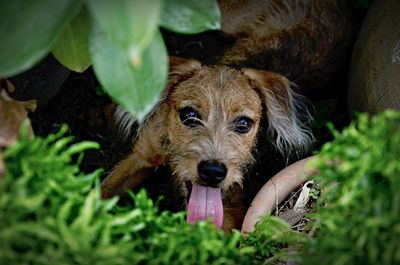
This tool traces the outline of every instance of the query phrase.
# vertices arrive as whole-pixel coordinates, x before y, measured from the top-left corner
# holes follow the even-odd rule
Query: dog
[[[348,68],[346,64],[350,57],[352,45],[355,38],[355,23],[350,5],[348,0],[217,0],[221,11],[221,31],[208,32],[194,36],[189,36],[167,33],[165,39],[170,54],[180,57],[195,59],[207,64],[221,64],[240,69],[246,67],[271,71],[282,74],[299,87],[300,93],[313,101],[319,101],[338,96],[346,87],[346,82],[338,82],[346,73]]]
[[[166,164],[170,165],[175,181],[184,195],[188,196],[192,215],[191,220],[205,219],[209,216],[214,216],[216,225],[227,231],[234,227],[239,227],[246,207],[242,201],[238,200],[243,179],[243,171],[253,163],[252,151],[255,147],[260,124],[263,117],[268,117],[268,129],[275,139],[274,146],[283,152],[290,150],[307,150],[312,141],[309,131],[297,117],[296,95],[292,91],[290,81],[283,76],[272,72],[252,69],[239,70],[224,66],[206,66],[197,61],[171,57],[169,81],[158,106],[139,130],[136,143],[128,157],[120,162],[102,183],[102,193],[105,198],[122,193],[126,189],[140,185],[153,169]]]
[[[108,198],[139,186],[151,176],[155,168],[167,165],[171,170],[175,185],[181,195],[187,198],[188,222],[211,218],[216,226],[228,232],[240,226],[247,208],[246,193],[243,189],[244,175],[254,163],[254,154],[259,148],[261,134],[269,139],[268,143],[283,156],[305,153],[312,148],[313,138],[308,125],[311,118],[302,103],[302,97],[294,92],[296,86],[291,78],[301,83],[309,73],[314,79],[322,75],[321,82],[325,82],[325,73],[329,78],[335,67],[332,57],[339,53],[341,46],[350,35],[343,30],[336,30],[335,19],[345,26],[347,20],[342,11],[342,0],[308,1],[303,0],[283,1],[218,1],[222,14],[222,32],[236,39],[235,45],[221,55],[216,62],[170,56],[168,83],[158,104],[139,127],[132,150],[126,158],[119,162],[101,184],[102,198]],[[116,112],[116,117],[125,129],[129,129],[134,122],[133,118],[119,107]],[[279,54],[268,63],[262,55]],[[303,53],[300,44],[310,45],[320,50],[313,50],[310,46],[303,47],[304,52],[312,49],[311,53]],[[251,57],[248,67],[243,67],[246,57]],[[262,57],[253,65],[255,55]],[[311,30],[310,34],[301,31],[302,26],[306,30]],[[316,14],[326,14],[322,19]],[[295,57],[287,60],[285,68],[285,60],[289,56]],[[319,35],[321,39],[312,39]],[[253,16],[249,10],[254,10]]]

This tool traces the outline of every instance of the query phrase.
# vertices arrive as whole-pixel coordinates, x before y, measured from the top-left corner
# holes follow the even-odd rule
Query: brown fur
[[[316,100],[326,98],[326,95],[336,95],[339,88],[333,81],[341,74],[341,68],[349,57],[351,45],[354,39],[354,31],[352,15],[348,0],[218,0],[221,11],[221,33],[208,33],[197,36],[172,36],[168,33],[166,39],[169,50],[176,56],[194,58],[204,63],[215,64],[223,64],[238,68],[248,67],[276,72],[282,74],[299,87],[303,95]]]
[[[246,208],[246,198],[249,194],[243,191],[243,175],[254,161],[254,149],[265,150],[258,147],[257,139],[262,121],[266,122],[266,137],[271,140],[275,149],[286,155],[308,150],[313,142],[308,130],[299,117],[301,112],[298,97],[292,90],[293,82],[300,86],[300,91],[308,96],[321,94],[321,89],[331,82],[335,73],[344,61],[351,40],[352,30],[349,10],[345,0],[251,0],[243,1],[218,0],[222,15],[222,37],[224,44],[228,38],[232,45],[215,45],[211,47],[201,46],[201,52],[193,52],[191,45],[188,52],[178,46],[182,41],[173,42],[166,36],[167,44],[171,53],[186,57],[193,57],[199,60],[171,58],[169,82],[158,105],[139,129],[136,141],[129,156],[120,162],[102,184],[102,196],[107,198],[138,186],[147,178],[154,169],[164,165],[170,167],[175,181],[175,185],[183,196],[187,196],[189,184],[203,184],[198,175],[197,166],[201,160],[215,160],[225,164],[228,169],[227,177],[218,185],[222,190],[224,213],[223,230],[240,227]],[[201,125],[195,128],[187,128],[179,118],[179,110],[188,106],[195,108],[202,116]],[[233,122],[238,116],[246,116],[255,121],[252,128],[247,134],[238,134],[232,130]],[[117,116],[128,129],[132,123],[132,119],[125,115],[123,111],[118,111]]]
[[[203,66],[197,61],[171,58],[169,83],[159,105],[139,130],[137,140],[130,155],[119,163],[102,184],[103,198],[123,193],[125,189],[132,189],[141,184],[151,170],[163,165],[170,165],[177,186],[183,195],[188,196],[186,184],[197,184],[204,185],[198,176],[197,167],[200,161],[215,160],[225,164],[228,169],[227,177],[218,185],[222,190],[225,219],[223,228],[227,231],[240,226],[246,206],[242,194],[243,172],[253,161],[252,152],[256,145],[256,138],[262,117],[269,117],[269,128],[276,137],[276,147],[286,149],[295,148],[304,149],[310,146],[310,139],[295,115],[294,100],[288,80],[279,74],[251,69],[238,70],[222,66]],[[179,110],[189,106],[197,110],[202,118],[200,126],[193,128],[186,127],[179,118]],[[240,116],[250,117],[254,123],[251,130],[244,134],[238,134],[233,129],[233,121]]]

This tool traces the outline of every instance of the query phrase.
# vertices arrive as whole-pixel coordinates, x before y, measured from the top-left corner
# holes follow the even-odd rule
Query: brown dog
[[[187,58],[195,59],[208,64],[222,64],[241,69],[247,67],[271,71],[282,74],[299,87],[302,95],[314,100],[325,99],[330,96],[336,96],[339,89],[345,90],[346,84],[337,85],[338,76],[348,68],[344,64],[349,57],[354,39],[354,24],[351,9],[348,0],[218,0],[221,13],[221,32],[214,32],[191,36],[167,34],[166,42],[172,55]]]
[[[250,69],[238,70],[222,66],[213,67],[203,66],[197,61],[180,59],[172,57],[170,61],[170,73],[169,82],[160,104],[139,130],[137,141],[130,155],[120,163],[102,183],[103,196],[108,197],[123,193],[124,189],[135,187],[140,184],[154,168],[167,164],[171,167],[176,184],[181,188],[182,194],[189,195],[189,220],[204,219],[208,216],[214,216],[217,225],[221,227],[224,213],[223,229],[227,230],[240,226],[245,209],[243,201],[238,200],[243,178],[243,171],[253,162],[252,151],[256,144],[256,137],[262,117],[268,118],[268,129],[275,138],[275,147],[283,152],[290,150],[304,150],[311,146],[311,137],[296,116],[296,100],[288,79],[276,73]]]
[[[311,117],[299,118],[300,113],[305,113],[289,79],[305,84],[311,80],[315,83],[326,83],[341,62],[350,34],[350,29],[337,29],[348,24],[344,1],[338,0],[317,1],[313,0],[269,1],[252,0],[248,1],[219,1],[222,14],[222,30],[236,39],[235,44],[220,55],[216,55],[217,61],[209,65],[203,64],[196,60],[171,57],[169,82],[159,103],[139,129],[132,152],[118,164],[102,184],[102,196],[107,198],[138,186],[158,167],[165,165],[170,167],[177,186],[182,194],[188,198],[189,221],[202,220],[212,216],[215,224],[226,231],[240,227],[246,208],[243,191],[243,176],[254,161],[253,151],[259,147],[257,141],[263,120],[266,124],[266,133],[275,148],[283,154],[296,153],[308,150],[312,144],[312,137],[305,123]],[[129,128],[134,120],[121,109],[115,114],[125,128]],[[272,72],[243,67],[248,60],[248,65],[276,71]]]

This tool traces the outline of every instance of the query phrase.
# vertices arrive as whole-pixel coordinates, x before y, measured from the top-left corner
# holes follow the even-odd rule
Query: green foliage
[[[267,215],[262,221],[257,223],[255,231],[242,240],[243,245],[251,246],[255,249],[254,260],[261,264],[274,264],[278,261],[284,261],[289,260],[293,261],[298,258],[295,255],[300,248],[302,244],[306,239],[305,234],[294,231],[289,224],[278,217]]]
[[[11,76],[29,69],[45,56],[50,50],[57,37],[57,33],[64,29],[69,22],[77,13],[81,5],[79,0],[37,0],[33,1],[17,0],[11,1],[0,1],[0,34],[1,38],[0,61],[0,76],[4,77]]]
[[[334,138],[333,142],[324,145],[315,164],[319,171],[318,180],[322,188],[321,206],[323,205],[314,216],[313,228],[317,230],[316,237],[308,242],[305,246],[304,255],[304,264],[331,264],[335,265],[348,264],[400,264],[400,149],[400,112],[387,111],[370,118],[365,113],[359,116],[357,122],[353,123],[341,133],[333,130]]]
[[[278,249],[276,245],[286,245],[285,234],[292,240],[290,228],[278,219],[267,217],[265,223],[259,225],[256,233],[244,241],[238,231],[234,231],[232,235],[228,235],[217,229],[211,224],[202,221],[193,226],[187,223],[185,213],[160,212],[143,190],[132,197],[132,206],[117,206],[117,198],[105,201],[100,199],[99,178],[100,170],[88,174],[80,172],[78,165],[84,150],[98,147],[96,143],[88,142],[72,144],[73,138],[64,136],[66,127],[61,132],[44,139],[37,137],[31,140],[22,134],[19,142],[10,149],[5,150],[5,160],[7,167],[5,178],[0,181],[0,264],[161,264],[258,264],[263,258],[275,253]],[[239,248],[240,241],[244,245]]]
[[[82,72],[86,70],[91,64],[91,60],[89,52],[89,41],[88,43],[90,28],[90,21],[85,8],[82,8],[80,12],[67,26],[59,35],[56,42],[53,46],[52,53],[56,58],[59,61],[65,66],[70,69],[77,72]]]
[[[167,55],[161,34],[158,32],[148,48],[143,52],[141,66],[134,66],[126,55],[123,49],[113,43],[95,26],[90,37],[92,60],[93,58],[94,69],[101,83],[106,91],[113,97],[119,99],[119,102],[125,109],[135,113],[135,117],[141,121],[156,103],[167,78],[167,66],[168,60]]]
[[[96,25],[104,34],[110,38],[110,41],[126,52],[129,58],[135,65],[140,63],[141,54],[150,43],[157,30],[158,22],[162,9],[163,1],[159,0],[148,1],[142,0],[138,1],[124,0],[111,1],[107,0],[86,0],[87,5]]]
[[[199,33],[206,30],[215,30],[220,28],[220,21],[215,19],[220,17],[220,12],[216,1],[197,1],[175,0],[173,1],[165,1],[165,10],[162,14],[160,24],[163,27],[169,30],[179,33]]]
[[[0,76],[9,77],[29,69],[51,51],[59,61],[71,70],[82,72],[93,62],[95,73],[101,84],[114,99],[139,120],[143,119],[156,103],[165,85],[168,68],[167,52],[159,31],[159,26],[181,33],[187,34],[198,33],[202,31],[220,28],[220,14],[216,0],[204,0],[197,3],[179,0],[141,0],[137,1],[127,0],[85,0],[82,5],[80,0],[63,0],[55,1],[45,0],[25,1],[0,1],[0,35],[3,36],[0,52]]]
[[[93,142],[73,143],[73,138],[64,136],[66,128],[56,135],[29,140],[26,135],[21,135],[21,140],[13,147],[5,150],[6,175],[0,182],[0,264],[274,264],[280,261],[296,260],[302,264],[355,264],[400,264],[400,170],[400,113],[388,111],[371,118],[364,114],[341,133],[334,131],[334,140],[324,145],[315,164],[319,171],[318,182],[322,190],[320,202],[321,208],[312,216],[311,231],[316,232],[314,239],[295,232],[284,222],[276,217],[267,216],[256,227],[255,232],[243,238],[236,230],[229,236],[203,221],[193,226],[186,223],[185,213],[160,212],[143,190],[132,197],[132,206],[117,206],[117,198],[106,201],[100,200],[99,179],[100,170],[90,173],[81,173],[78,165],[84,150],[99,147]]]

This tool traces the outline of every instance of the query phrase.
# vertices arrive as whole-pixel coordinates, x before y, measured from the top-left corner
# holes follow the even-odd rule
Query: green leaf
[[[51,48],[57,36],[57,33],[64,28],[67,24],[77,13],[80,7],[80,0],[37,0],[33,1],[17,0],[11,1],[0,1],[0,34],[1,38],[0,61],[0,76],[6,77],[14,75],[29,69],[46,55]]]
[[[65,152],[67,155],[71,155],[79,153],[81,153],[86,150],[91,149],[99,149],[100,147],[100,145],[96,142],[86,141],[84,141],[73,145]]]
[[[72,70],[80,73],[86,70],[91,64],[91,60],[89,50],[89,39],[90,21],[86,9],[82,9],[81,11],[68,25],[59,35],[55,44],[52,49],[53,54],[63,65]]]
[[[157,27],[162,8],[162,0],[140,0],[136,1],[126,0],[117,0],[113,1],[105,0],[87,0],[89,10],[92,16],[101,29],[111,40],[114,44],[127,51],[131,60],[134,65],[141,65],[141,55],[142,53],[150,43],[158,29]]]
[[[176,0],[164,2],[166,5],[161,17],[161,26],[167,29],[178,33],[193,34],[208,30],[213,30],[220,29],[220,11],[216,0],[212,0],[194,1]]]
[[[161,35],[158,31],[153,40],[143,54],[143,63],[139,66],[133,66],[126,51],[113,44],[107,36],[103,34],[97,24],[94,25],[90,38],[90,50],[93,62],[93,68],[101,84],[110,95],[128,111],[132,113],[139,121],[143,120],[146,115],[154,106],[157,102],[167,80],[168,64],[167,52]]]

